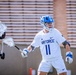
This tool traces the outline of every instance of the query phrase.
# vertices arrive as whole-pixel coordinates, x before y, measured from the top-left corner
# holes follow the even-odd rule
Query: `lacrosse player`
[[[35,36],[33,41],[32,42],[28,47],[23,49],[22,54],[21,52],[22,57],[26,57],[28,54],[30,52],[34,50],[35,50],[36,47],[40,47],[41,54],[42,56],[42,60],[38,68],[38,74],[36,75],[47,75],[47,74],[52,66],[56,69],[57,73],[57,75],[67,75],[67,71],[66,67],[64,63],[64,61],[62,57],[60,46],[61,43],[65,48],[66,50],[66,62],[70,63],[69,64],[73,62],[73,56],[72,58],[73,54],[70,50],[70,44],[63,36],[56,28],[55,29],[53,23],[54,21],[52,17],[48,15],[44,15],[46,16],[42,16],[40,20],[41,25],[43,26],[43,30],[42,30],[35,35],[37,36]]]
[[[7,27],[3,24],[2,24],[0,20],[0,39],[4,39],[6,34]]]

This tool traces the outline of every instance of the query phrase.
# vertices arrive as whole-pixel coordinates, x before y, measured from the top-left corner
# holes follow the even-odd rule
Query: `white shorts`
[[[39,66],[38,71],[46,72],[50,72],[49,71],[52,67],[53,66],[56,70],[58,74],[60,73],[67,72],[64,62],[62,58],[58,58],[58,59],[51,61],[46,61],[42,60]]]

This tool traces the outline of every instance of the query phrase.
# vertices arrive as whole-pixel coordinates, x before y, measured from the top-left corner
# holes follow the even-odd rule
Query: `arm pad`
[[[36,50],[35,49],[35,47],[31,45],[32,51]]]
[[[62,44],[64,45],[64,49],[68,43],[69,47],[70,45],[70,43],[68,41],[64,41]]]

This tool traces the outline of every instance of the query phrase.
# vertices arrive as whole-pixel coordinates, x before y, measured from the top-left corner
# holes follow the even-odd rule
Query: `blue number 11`
[[[51,53],[50,49],[50,45],[48,44],[49,45],[45,45],[46,53],[46,55],[50,55]]]

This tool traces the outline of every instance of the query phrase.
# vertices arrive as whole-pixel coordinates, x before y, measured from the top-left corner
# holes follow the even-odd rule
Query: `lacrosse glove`
[[[22,52],[21,53],[21,54],[23,58],[27,57],[27,56],[29,52],[30,51],[26,48],[24,48]]]
[[[69,52],[66,52],[66,60],[65,58],[66,62],[68,62],[70,65],[73,61],[73,54],[70,50]]]

